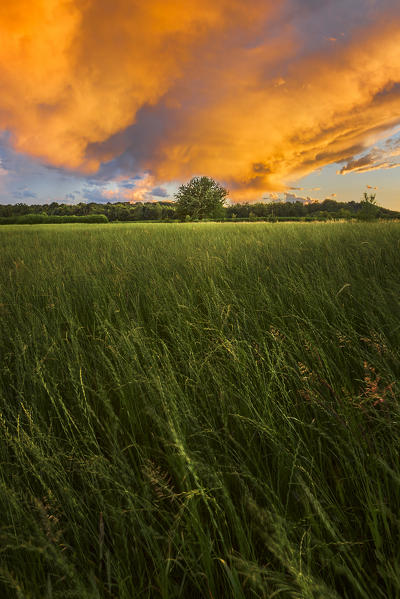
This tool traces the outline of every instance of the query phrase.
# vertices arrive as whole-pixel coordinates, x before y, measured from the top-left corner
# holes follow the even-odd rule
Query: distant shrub
[[[77,216],[73,215],[69,216],[59,216],[53,215],[49,216],[45,214],[28,214],[20,216],[4,217],[0,217],[0,225],[13,224],[51,224],[74,223],[91,223],[96,224],[107,223],[109,222],[107,216],[103,214],[96,214],[81,216]]]
[[[43,222],[46,222],[48,219],[47,215],[43,214],[25,214],[27,215],[22,215],[18,217],[17,218],[17,224],[39,224]]]

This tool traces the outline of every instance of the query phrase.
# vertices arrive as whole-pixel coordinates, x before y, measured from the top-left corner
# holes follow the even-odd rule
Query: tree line
[[[189,183],[181,186],[175,196],[175,201],[139,202],[132,204],[128,202],[89,203],[67,204],[54,202],[47,204],[28,205],[23,203],[0,205],[0,224],[33,224],[43,222],[53,223],[62,222],[122,222],[155,221],[169,222],[190,220],[247,221],[265,220],[269,221],[292,220],[325,220],[348,219],[372,220],[376,218],[395,219],[400,218],[400,213],[376,205],[375,195],[365,193],[362,201],[338,202],[330,198],[317,203],[289,202],[267,202],[232,204],[225,204],[228,193],[220,184],[207,177],[195,177]]]

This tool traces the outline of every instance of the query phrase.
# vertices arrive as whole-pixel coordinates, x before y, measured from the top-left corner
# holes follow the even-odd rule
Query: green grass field
[[[400,599],[400,258],[400,223],[261,224],[57,225],[4,227],[0,231],[0,413],[0,596],[6,598],[116,598],[187,598]]]

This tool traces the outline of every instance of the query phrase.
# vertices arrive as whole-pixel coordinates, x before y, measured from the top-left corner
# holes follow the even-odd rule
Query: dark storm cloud
[[[161,187],[156,187],[152,189],[150,193],[154,196],[157,197],[161,197],[163,198],[168,197],[168,191],[165,189]]]
[[[15,191],[11,194],[13,198],[22,200],[29,199],[37,199],[38,195],[34,192],[29,190],[22,190],[18,191]]]

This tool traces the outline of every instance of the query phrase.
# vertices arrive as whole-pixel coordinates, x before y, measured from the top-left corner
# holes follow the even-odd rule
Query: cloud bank
[[[400,5],[392,0],[344,0],[253,0],[249,8],[237,0],[113,0],[3,0],[0,9],[0,129],[8,132],[7,141],[16,150],[51,166],[104,179],[149,174],[141,190],[126,190],[126,196],[144,195],[164,183],[204,173],[219,179],[231,188],[238,199],[250,198],[264,191],[288,190],[288,183],[332,162],[346,163],[341,172],[362,172],[395,164],[367,149],[400,123]]]

